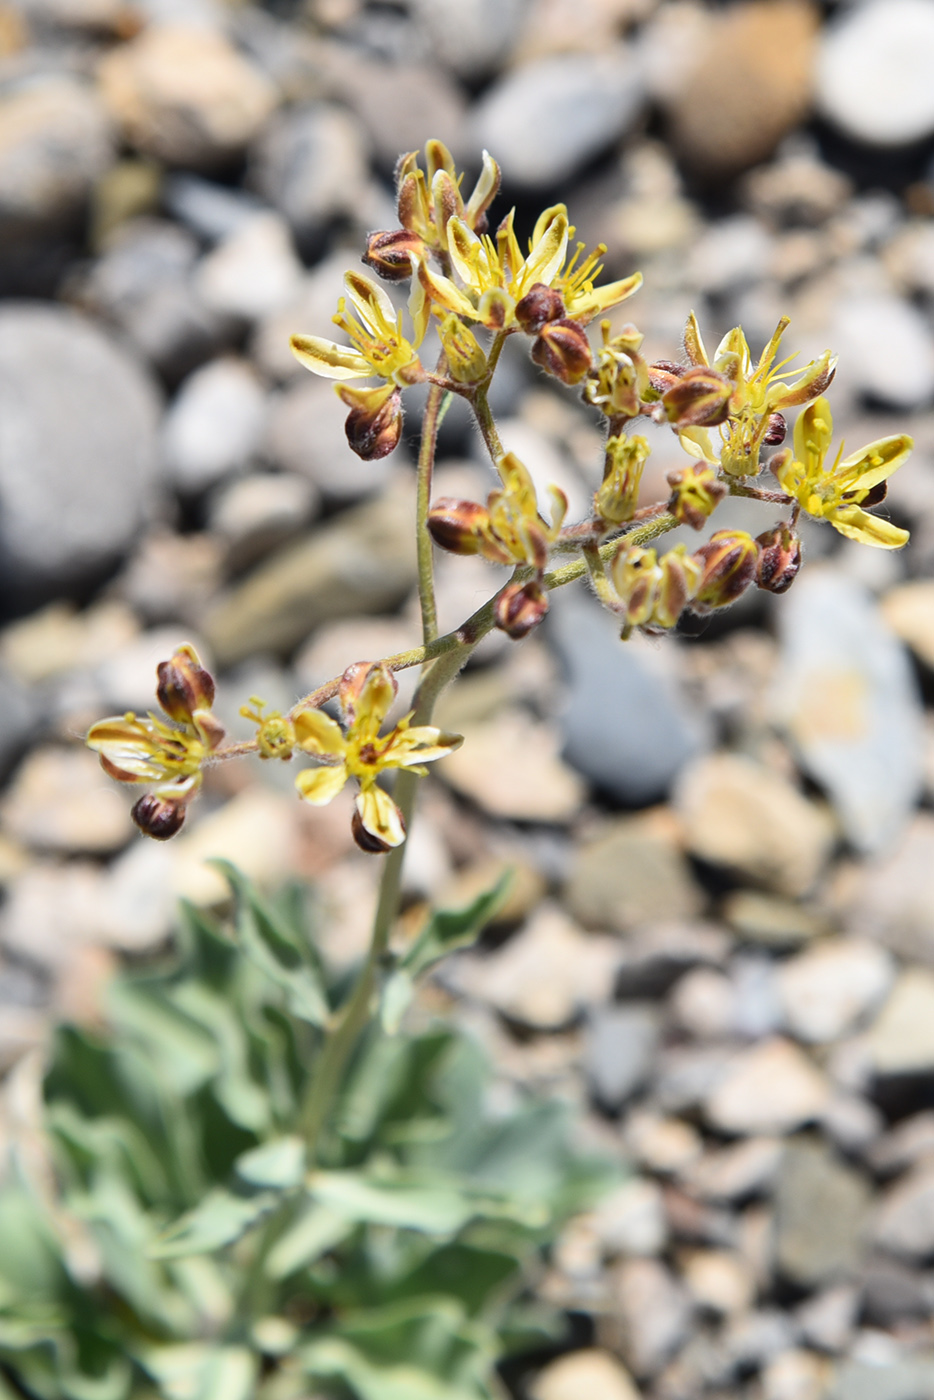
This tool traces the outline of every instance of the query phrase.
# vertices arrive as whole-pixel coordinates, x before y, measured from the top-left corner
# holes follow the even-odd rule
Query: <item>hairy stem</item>
[[[446,389],[440,384],[432,383],[429,388],[422,428],[418,461],[416,501],[416,539],[419,598],[422,622],[423,640],[426,645],[435,640],[438,634],[436,604],[434,588],[433,544],[427,525],[441,407]],[[443,375],[446,368],[445,356],[441,356],[436,373]]]

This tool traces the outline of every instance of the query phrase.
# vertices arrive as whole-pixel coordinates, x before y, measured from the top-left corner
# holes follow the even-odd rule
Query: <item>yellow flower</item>
[[[549,525],[540,515],[534,485],[526,467],[514,454],[508,453],[497,464],[503,487],[490,493],[486,508],[474,502],[445,498],[438,499],[428,514],[428,528],[438,546],[457,554],[479,554],[496,564],[529,564],[540,573],[547,562],[548,547],[557,537],[567,511],[567,498],[559,488],[553,486],[548,489],[552,500],[552,520]]]
[[[594,366],[584,384],[582,394],[584,400],[611,418],[638,416],[642,410],[642,401],[650,395],[651,387],[647,363],[640,352],[644,338],[634,325],[627,325],[616,337],[611,337],[611,325],[608,319],[601,322],[602,346],[596,353]]]
[[[655,549],[627,545],[623,541],[616,552],[610,571],[612,582],[622,604],[620,610],[623,620],[622,639],[627,640],[635,627],[640,627],[649,631],[673,628],[684,610],[695,596],[702,574],[701,565],[688,553],[684,545],[676,546],[659,557]]]
[[[827,400],[820,398],[799,416],[794,433],[794,452],[786,450],[774,465],[777,478],[783,490],[795,498],[809,515],[827,520],[845,537],[882,548],[899,548],[909,541],[909,533],[886,520],[869,514],[862,506],[878,504],[884,497],[886,480],[905,462],[913,447],[913,439],[906,435],[896,435],[874,441],[859,451],[842,458],[842,443],[832,467],[826,468],[825,461],[832,438],[832,416]]]
[[[262,759],[278,758],[286,761],[291,758],[296,739],[294,728],[289,718],[276,710],[265,714],[265,702],[256,696],[251,696],[249,704],[240,708],[241,715],[257,724],[256,740],[259,754]]]
[[[319,709],[300,710],[293,720],[297,746],[322,761],[322,766],[304,770],[295,780],[300,795],[314,805],[327,805],[342,789],[349,778],[357,779],[360,790],[356,800],[354,836],[365,850],[380,851],[402,844],[406,834],[402,815],[387,792],[377,785],[378,776],[388,768],[407,768],[424,777],[424,764],[445,756],[461,745],[462,737],[445,733],[433,726],[411,726],[411,714],[404,716],[386,736],[378,734],[398,688],[393,675],[381,662],[365,668],[361,685],[359,668],[349,668],[342,683],[342,700],[349,722],[346,734],[335,721]]]
[[[344,282],[356,315],[348,313],[345,298],[340,299],[334,321],[350,338],[353,347],[342,346],[321,337],[300,334],[291,336],[291,348],[297,359],[313,372],[327,378],[343,380],[377,376],[400,387],[424,380],[424,371],[419,360],[416,347],[421,343],[426,323],[417,326],[414,344],[403,335],[401,312],[396,311],[386,293],[365,274],[351,271],[345,274]]]

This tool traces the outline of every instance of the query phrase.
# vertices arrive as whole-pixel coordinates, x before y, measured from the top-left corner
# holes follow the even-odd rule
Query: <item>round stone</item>
[[[880,146],[904,146],[934,133],[934,88],[930,77],[934,61],[934,7],[926,0],[874,0],[851,8],[838,23],[828,27],[822,40],[817,67],[817,100],[822,113],[852,139]]]

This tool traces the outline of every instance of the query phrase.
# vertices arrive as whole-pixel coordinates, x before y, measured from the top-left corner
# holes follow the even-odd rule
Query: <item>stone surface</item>
[[[508,56],[517,36],[527,8],[520,0],[416,0],[412,8],[424,27],[437,59],[447,68],[467,79],[478,79],[499,67]]]
[[[693,854],[713,864],[731,868],[786,895],[802,895],[814,884],[829,854],[833,837],[832,827],[825,814],[778,773],[744,756],[722,753],[698,760],[683,771],[675,797],[684,825],[687,844]]]
[[[778,950],[799,947],[827,930],[827,923],[820,915],[805,908],[799,903],[755,891],[741,890],[729,894],[723,905],[723,916],[740,938]]]
[[[700,894],[693,881],[688,864],[667,831],[662,830],[649,819],[634,817],[618,818],[607,830],[576,847],[565,896],[570,910],[587,925],[626,931],[643,924],[668,920],[686,919],[700,910]]]
[[[157,480],[156,424],[160,397],[148,376],[129,353],[100,328],[71,310],[41,304],[6,302],[0,313],[0,538],[8,587],[42,589],[78,579],[111,563],[123,553],[151,509]]]
[[[891,853],[865,867],[857,879],[848,906],[849,920],[854,929],[881,941],[906,958],[934,964],[934,819],[927,813],[918,813]]]
[[[797,1311],[797,1319],[805,1340],[825,1352],[838,1353],[844,1350],[851,1340],[857,1320],[860,1300],[857,1288],[850,1284],[839,1284],[822,1291],[807,1300]]]
[[[390,463],[406,461],[406,447],[397,447],[389,459],[363,461],[348,446],[345,429],[348,408],[335,394],[333,384],[305,372],[301,378],[272,399],[266,445],[266,450],[273,461],[282,468],[306,476],[328,501],[346,503],[374,493],[385,483]]]
[[[726,1315],[745,1311],[752,1303],[755,1292],[755,1284],[748,1264],[736,1253],[724,1250],[696,1250],[688,1253],[683,1264],[684,1281],[696,1304],[715,1314]]]
[[[736,993],[731,980],[716,968],[698,967],[686,973],[677,983],[669,999],[669,1008],[678,1025],[690,1035],[700,1038],[726,1037],[736,1030],[737,1016]]]
[[[551,187],[617,140],[637,116],[643,100],[643,85],[634,53],[618,45],[598,54],[564,54],[528,63],[501,77],[482,97],[473,113],[472,130],[475,147],[495,149],[505,177],[513,186],[524,188]]]
[[[653,1259],[631,1259],[619,1266],[612,1280],[613,1293],[619,1321],[623,1356],[638,1379],[657,1371],[685,1338],[691,1315],[691,1305],[688,1295],[663,1264]]]
[[[196,168],[215,165],[243,149],[264,123],[275,105],[275,93],[269,81],[216,30],[170,25],[150,27],[131,42],[113,49],[101,63],[99,74],[102,95],[129,142],[141,150],[166,162]]]
[[[217,870],[205,863],[210,859],[220,857],[232,862],[250,879],[267,888],[272,888],[283,880],[294,866],[294,853],[297,836],[297,805],[291,795],[275,792],[259,783],[253,783],[240,792],[218,811],[203,816],[173,842],[172,892],[174,897],[187,899],[200,906],[218,905],[229,898],[229,886]]]
[[[918,658],[930,669],[934,669],[934,580],[916,580],[891,589],[881,601],[881,609],[884,620],[896,635],[909,646]]]
[[[853,140],[886,147],[908,145],[934,132],[934,97],[927,79],[934,56],[934,16],[925,0],[873,0],[845,11],[823,35],[817,69],[817,100],[823,114]]]
[[[777,1356],[767,1362],[762,1375],[762,1400],[825,1400],[828,1385],[832,1375],[832,1369],[825,1357],[796,1347]]]
[[[764,1193],[770,1188],[779,1168],[782,1151],[780,1140],[769,1137],[751,1137],[740,1142],[709,1151],[696,1161],[682,1174],[682,1180],[692,1193],[704,1199],[718,1203],[733,1202]]]
[[[259,192],[284,215],[299,237],[321,232],[336,217],[353,215],[368,178],[367,137],[358,120],[344,108],[331,103],[316,103],[276,114],[261,135],[252,156],[252,180]]]
[[[868,1043],[872,1067],[880,1075],[934,1074],[934,973],[923,967],[910,967],[900,975],[870,1030]]]
[[[639,1392],[628,1373],[615,1356],[606,1351],[594,1348],[569,1353],[551,1362],[539,1372],[528,1390],[533,1400],[579,1400],[580,1395],[586,1395],[591,1400],[639,1400]]]
[[[0,821],[6,834],[34,849],[63,854],[108,854],[126,845],[135,831],[124,792],[104,774],[96,756],[89,751],[51,746],[33,750],[18,769],[13,783],[0,808]]]
[[[195,281],[196,288],[205,305],[214,313],[249,321],[257,320],[281,309],[293,298],[301,282],[302,267],[294,249],[288,227],[278,214],[261,213],[248,220],[202,260]]]
[[[660,1254],[666,1246],[668,1235],[662,1190],[656,1182],[648,1178],[636,1176],[629,1179],[608,1195],[601,1198],[591,1216],[587,1218],[605,1256],[648,1256]]]
[[[594,1093],[600,1103],[611,1109],[617,1109],[642,1086],[649,1077],[659,1038],[658,1016],[651,1004],[625,1003],[621,1005],[598,1008],[588,1020],[584,1051],[584,1068]]]
[[[862,940],[841,938],[823,941],[782,965],[778,978],[786,1025],[797,1038],[816,1043],[834,1040],[848,1031],[877,1005],[890,987],[894,974],[892,958],[876,945]]]
[[[934,398],[934,344],[929,321],[912,302],[885,292],[853,292],[849,289],[840,297],[828,335],[833,343],[848,346],[844,380],[852,389],[890,408],[903,410],[926,407]]]
[[[0,226],[7,230],[23,227],[43,227],[74,213],[88,195],[94,181],[102,175],[114,157],[110,120],[93,88],[63,76],[48,76],[43,80],[5,94],[0,104]]]
[[[317,514],[318,498],[314,486],[306,478],[290,473],[257,472],[233,482],[220,498],[212,502],[209,519],[210,530],[225,544],[227,568],[237,573],[289,540]]]
[[[796,746],[807,771],[827,789],[849,840],[862,851],[878,850],[894,839],[915,803],[921,788],[921,712],[917,689],[904,650],[887,629],[864,590],[841,573],[815,567],[801,577],[779,611],[784,666],[775,702],[777,713]]]
[[[803,1052],[790,1042],[776,1037],[735,1054],[706,1098],[704,1106],[706,1117],[713,1127],[723,1132],[744,1134],[789,1132],[819,1116],[829,1100],[829,1084]]]
[[[864,1177],[842,1162],[817,1139],[804,1138],[788,1144],[779,1169],[776,1196],[776,1242],[778,1266],[785,1278],[809,1290],[840,1281],[853,1273],[859,1259],[871,1188]]]
[[[633,642],[622,644],[612,620],[584,591],[566,589],[552,595],[546,635],[557,651],[567,673],[568,699],[561,720],[565,754],[569,762],[594,784],[621,803],[638,806],[665,796],[683,765],[703,747],[705,736],[672,677],[649,649]]]
[[[581,807],[586,792],[580,777],[559,758],[560,738],[552,726],[535,720],[524,710],[511,706],[486,722],[465,726],[465,745],[444,759],[437,773],[458,792],[472,799],[487,814],[516,820],[555,823],[568,822]]]
[[[258,450],[264,432],[266,403],[263,387],[248,362],[231,357],[215,360],[197,371],[186,380],[165,419],[163,427],[163,451],[167,466],[178,489],[185,493],[198,493],[247,465]]]
[[[873,1224],[873,1240],[882,1249],[911,1260],[922,1259],[934,1253],[934,1166],[930,1162],[922,1164],[901,1178],[881,1196]]]

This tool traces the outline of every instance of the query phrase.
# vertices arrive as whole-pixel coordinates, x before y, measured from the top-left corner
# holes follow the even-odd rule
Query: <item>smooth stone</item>
[[[708,1121],[718,1131],[742,1134],[779,1134],[789,1132],[820,1116],[829,1099],[830,1089],[825,1077],[799,1048],[789,1041],[775,1037],[736,1054],[706,1097],[703,1110]]]
[[[218,30],[168,24],[145,29],[139,36],[107,53],[99,67],[101,94],[131,145],[167,163],[195,169],[212,167],[241,151],[268,119],[277,102],[274,87]]]
[[[669,998],[669,1009],[678,1026],[689,1035],[699,1039],[726,1037],[735,1032],[737,1024],[736,990],[730,978],[714,968],[698,967],[685,973],[676,984]]]
[[[871,936],[910,960],[934,965],[934,818],[928,812],[918,812],[891,853],[864,866],[858,875],[848,902],[848,919],[853,931]]]
[[[459,793],[473,800],[486,814],[512,820],[545,823],[564,823],[570,821],[583,805],[586,789],[580,777],[561,760],[559,735],[549,723],[537,721],[524,709],[509,706],[487,721],[464,726],[464,745],[444,759],[437,773]]]
[[[661,1254],[666,1245],[668,1236],[663,1195],[658,1183],[650,1179],[636,1176],[629,1179],[607,1196],[602,1197],[589,1219],[604,1255],[648,1256]]]
[[[234,863],[247,878],[266,888],[271,888],[283,881],[293,868],[297,845],[297,805],[292,794],[274,792],[260,782],[253,782],[217,811],[201,816],[172,843],[173,857],[171,887],[175,897],[189,900],[200,907],[212,906],[229,900],[229,885],[207,861],[222,858]]]
[[[852,1338],[859,1312],[860,1301],[858,1289],[853,1284],[838,1284],[820,1292],[808,1299],[797,1311],[796,1316],[805,1340],[824,1352],[841,1353],[847,1348]]]
[[[932,1296],[930,1281],[919,1270],[899,1261],[883,1257],[868,1260],[861,1272],[862,1309],[864,1322],[869,1325],[887,1329],[895,1329],[907,1322],[926,1320],[931,1312]]]
[[[708,1151],[680,1174],[681,1180],[691,1193],[705,1200],[717,1203],[736,1203],[748,1197],[768,1192],[777,1174],[782,1154],[781,1141],[775,1138],[755,1136],[719,1149]]]
[[[803,953],[785,962],[778,971],[778,983],[786,1026],[797,1038],[813,1043],[823,1043],[834,1040],[847,1033],[881,1001],[891,986],[895,972],[892,957],[874,943],[853,938],[836,938],[821,941]]]
[[[755,1283],[749,1264],[737,1253],[727,1250],[702,1249],[690,1251],[684,1259],[682,1276],[697,1306],[717,1315],[724,1316],[744,1312],[751,1304],[755,1295]]]
[[[173,217],[185,225],[196,237],[212,244],[221,242],[237,233],[256,215],[266,211],[262,201],[247,191],[222,185],[184,171],[167,176],[162,195],[163,206]]]
[[[404,53],[396,63],[372,59],[361,53],[359,45],[329,45],[326,57],[328,93],[342,101],[357,115],[373,143],[376,158],[384,168],[393,169],[400,153],[422,149],[428,131],[444,143],[459,161],[464,151],[467,103],[461,87],[435,65],[418,62],[415,55]]]
[[[879,1201],[873,1225],[873,1240],[881,1248],[909,1260],[920,1260],[934,1254],[934,1165],[927,1160],[898,1180],[883,1193]]]
[[[93,676],[104,703],[114,714],[131,711],[144,713],[156,707],[157,664],[169,659],[178,647],[186,643],[193,645],[202,663],[211,670],[213,659],[201,639],[193,634],[190,628],[176,621],[137,634],[105,656],[94,669]]]
[[[438,62],[461,77],[472,80],[500,71],[509,56],[528,8],[521,0],[414,0],[413,13],[426,32]]]
[[[213,501],[209,513],[209,527],[225,544],[227,567],[234,573],[250,566],[298,533],[317,514],[318,496],[312,483],[305,478],[291,473],[256,472],[231,483],[219,498]]]
[[[231,665],[254,653],[288,653],[321,623],[362,613],[393,611],[416,581],[416,563],[411,528],[413,490],[408,477],[392,478],[390,486],[379,499],[351,509],[263,563],[223,594],[209,607],[204,620],[205,632],[220,665]]]
[[[882,1364],[858,1360],[845,1360],[840,1366],[836,1378],[827,1394],[826,1400],[923,1400],[934,1392],[934,1358],[921,1356],[902,1360],[890,1360]]]
[[[801,1348],[793,1348],[769,1360],[762,1370],[762,1400],[826,1400],[827,1388],[833,1373],[833,1368],[827,1358]]]
[[[834,314],[830,337],[833,343],[846,347],[845,373],[847,386],[890,408],[904,410],[928,407],[934,397],[934,340],[928,318],[911,302],[889,293],[868,291],[854,294],[849,292],[839,298]]]
[[[63,76],[52,76],[5,94],[0,104],[0,227],[11,228],[51,226],[73,214],[87,197],[95,181],[104,175],[114,156],[111,121],[93,87]]]
[[[26,302],[6,302],[0,311],[0,538],[8,587],[17,591],[39,591],[88,577],[120,557],[151,510],[158,482],[157,423],[160,405],[157,387],[128,350],[87,318],[62,307]]]
[[[271,400],[265,451],[280,468],[306,476],[329,502],[347,503],[372,494],[381,488],[391,467],[389,459],[364,461],[353,452],[348,443],[345,430],[348,408],[335,392],[333,383],[307,373]],[[390,456],[392,462],[404,463],[408,455],[405,446],[399,446]]]
[[[588,1020],[584,1048],[584,1070],[595,1096],[601,1104],[610,1109],[617,1109],[646,1083],[650,1075],[660,1036],[658,1013],[651,1004],[628,1003],[597,1008]]]
[[[0,819],[6,834],[34,849],[61,854],[107,854],[126,846],[135,830],[129,814],[129,806],[124,793],[102,772],[97,756],[87,750],[46,746],[33,750],[20,766],[0,808]]]
[[[299,237],[321,232],[334,218],[353,215],[368,182],[367,136],[358,119],[344,107],[321,102],[276,113],[260,136],[251,157],[252,181],[258,191],[279,210]]]
[[[784,1276],[799,1286],[811,1289],[842,1281],[853,1274],[860,1260],[862,1234],[872,1193],[865,1177],[846,1165],[818,1139],[806,1138],[788,1144],[779,1169],[776,1194],[776,1243],[778,1268]]]
[[[335,314],[339,298],[347,295],[343,277],[358,255],[357,250],[338,248],[306,273],[287,304],[261,319],[255,329],[251,344],[251,356],[261,371],[275,381],[301,380],[304,384],[315,380],[292,353],[289,342],[291,334],[301,332],[330,335],[331,317]]]
[[[934,580],[919,579],[897,586],[885,594],[880,604],[883,619],[899,639],[907,644],[918,658],[929,669],[934,670]]]
[[[207,307],[217,314],[250,322],[263,318],[287,305],[302,282],[303,269],[295,251],[287,224],[279,215],[270,212],[257,214],[205,256],[198,268],[195,277],[195,288]]]
[[[628,817],[616,819],[606,831],[577,845],[565,894],[566,903],[575,916],[588,926],[608,928],[626,932],[641,925],[689,919],[701,910],[701,894],[694,882],[687,861],[667,832],[661,831],[651,819]]]
[[[692,1311],[690,1298],[683,1286],[659,1260],[646,1258],[629,1259],[618,1266],[611,1279],[614,1318],[620,1326],[622,1355],[637,1378],[646,1378],[656,1373],[687,1337]]]
[[[763,269],[773,257],[774,238],[760,219],[748,214],[736,214],[710,224],[697,238],[690,251],[689,265],[691,281],[709,295],[722,295],[736,292],[745,286],[761,282]]]
[[[577,1400],[584,1394],[591,1400],[639,1400],[639,1392],[629,1374],[616,1357],[607,1351],[593,1348],[569,1353],[551,1362],[540,1371],[528,1389],[532,1400]]]
[[[258,452],[264,433],[266,414],[266,396],[258,377],[247,361],[225,356],[196,371],[183,383],[163,422],[163,453],[169,471],[177,488],[184,493],[198,493],[248,465]]]
[[[161,624],[177,619],[200,631],[200,620],[206,605],[219,589],[223,571],[223,551],[219,540],[207,533],[179,534],[158,526],[143,537],[118,581],[119,594],[147,624]]]
[[[684,765],[705,747],[706,733],[679,692],[675,657],[661,664],[649,648],[633,640],[622,644],[614,621],[587,593],[565,590],[552,594],[546,634],[566,669],[569,696],[561,718],[565,757],[574,767],[598,787],[624,805],[644,805],[667,795]]]
[[[479,100],[472,117],[472,138],[477,150],[486,147],[495,151],[505,179],[514,186],[526,189],[549,187],[565,179],[624,134],[639,113],[644,99],[643,83],[634,53],[618,43],[599,54],[564,54],[535,60],[501,76]]]
[[[876,1173],[888,1176],[914,1165],[924,1158],[934,1158],[934,1110],[922,1110],[897,1124],[872,1143],[867,1154],[867,1161]]]
[[[934,1071],[934,973],[925,967],[910,967],[902,972],[869,1030],[868,1045],[871,1063],[878,1076],[920,1075],[930,1076]]]
[[[723,905],[723,917],[738,936],[750,942],[779,950],[799,947],[827,930],[826,920],[795,902],[755,891],[739,890],[729,895]]]
[[[827,790],[849,840],[862,852],[877,851],[891,842],[904,825],[919,796],[922,782],[921,732],[922,712],[914,676],[902,645],[891,635],[866,592],[838,571],[817,567],[803,574],[778,611],[783,661],[775,701],[776,714],[794,743],[807,771]]]
[[[934,14],[926,0],[876,0],[851,7],[827,26],[822,36],[817,67],[817,101],[823,115],[853,140],[883,147],[910,145],[934,132],[934,98],[929,77],[934,58]]]
[[[727,867],[784,895],[799,896],[811,889],[822,871],[834,842],[830,819],[782,775],[743,755],[719,753],[696,760],[682,771],[675,796],[677,809],[684,825],[686,846],[694,855],[714,865]]]
[[[617,993],[622,998],[656,998],[665,994],[687,970],[699,967],[718,967],[724,963],[729,949],[729,939],[718,926],[696,921],[653,922],[628,930],[623,943],[624,955],[618,978]]]
[[[625,1131],[627,1145],[641,1164],[652,1172],[665,1175],[686,1170],[701,1156],[703,1149],[702,1139],[694,1125],[679,1119],[660,1116],[651,1109],[636,1110],[628,1114]]]

